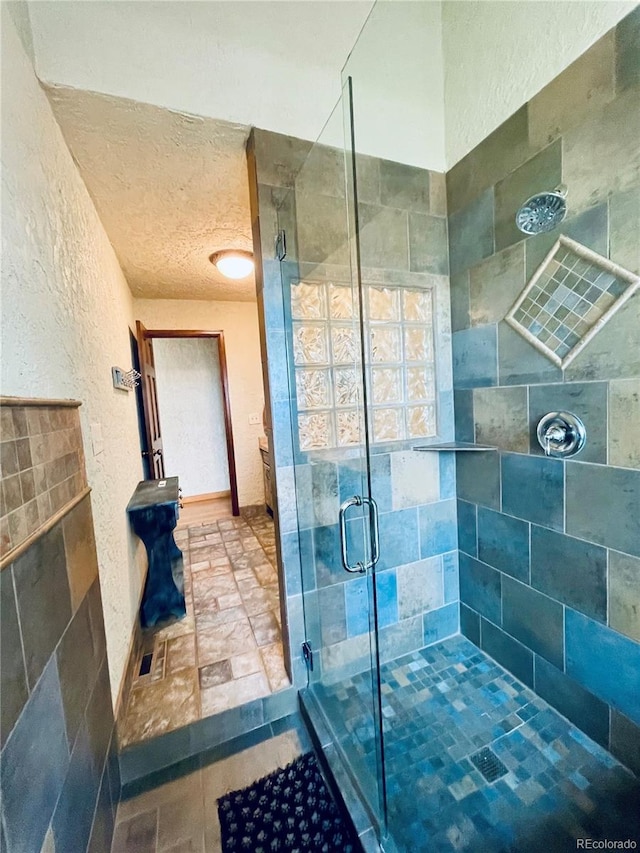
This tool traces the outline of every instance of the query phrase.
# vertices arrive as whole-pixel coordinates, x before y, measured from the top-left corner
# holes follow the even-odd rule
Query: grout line
[[[611,619],[611,608],[610,585],[610,557],[611,549],[605,548],[606,553],[605,578],[606,600],[606,623],[607,627],[611,627],[610,621]]]
[[[567,528],[567,460],[561,460],[562,465],[563,483],[563,523],[562,532],[566,534]]]
[[[21,659],[28,696],[30,697],[36,685],[31,686],[26,665],[26,657],[25,653],[20,611],[18,605],[18,600],[13,566],[9,570],[11,576],[12,592],[18,628],[18,634],[20,642],[21,654]],[[72,621],[74,615],[72,615],[68,624]],[[27,702],[25,702],[23,708],[26,707]],[[66,633],[67,625],[63,634]],[[14,723],[14,729],[17,722]],[[55,654],[55,650],[51,654]]]
[[[479,560],[479,532],[478,511],[479,507],[478,504],[474,504],[475,525],[475,529],[476,551],[475,558]]]

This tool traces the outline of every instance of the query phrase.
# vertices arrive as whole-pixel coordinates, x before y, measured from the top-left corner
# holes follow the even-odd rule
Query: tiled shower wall
[[[255,130],[260,200],[264,282],[263,303],[275,448],[275,462],[283,562],[288,583],[298,607],[302,571],[308,637],[322,652],[314,676],[365,667],[369,648],[369,628],[366,580],[342,570],[337,520],[340,502],[361,492],[361,448],[302,451],[298,433],[298,418],[289,289],[299,282],[349,282],[351,277],[346,222],[344,164],[342,151],[316,147],[294,194],[288,191],[310,148],[306,143]],[[416,439],[375,444],[372,467],[373,493],[379,504],[381,555],[377,579],[381,655],[386,660],[452,634],[458,630],[457,532],[455,508],[455,473],[452,455],[410,451]],[[444,184],[443,175],[369,157],[358,157],[363,275],[364,284],[389,294],[409,288],[434,294],[437,437],[441,442],[454,438],[450,342],[450,316]],[[278,225],[287,231],[287,259],[281,267],[273,258],[273,244]],[[361,522],[354,519],[350,526],[353,531]],[[349,557],[359,559],[353,546]]]
[[[640,762],[640,295],[636,293],[563,372],[504,323],[505,315],[561,232],[636,274],[640,271],[640,8],[636,10],[463,159],[447,175],[449,221],[454,372],[457,438],[497,446],[499,453],[458,454],[457,473],[462,631],[596,740],[638,771]],[[587,445],[579,455],[568,461],[544,458],[534,432],[541,415],[561,409],[575,412],[586,423]],[[554,189],[561,181],[568,187],[568,217],[556,232],[524,239],[513,222],[518,207],[533,193]]]
[[[46,849],[62,851],[109,851],[120,787],[97,560],[90,499],[86,483],[77,405],[21,401],[18,405],[4,397],[0,411],[2,435],[2,515],[10,519],[11,549],[3,552],[0,575],[1,661],[0,789],[2,794],[2,834],[0,848],[8,853]],[[18,513],[21,523],[11,522]]]

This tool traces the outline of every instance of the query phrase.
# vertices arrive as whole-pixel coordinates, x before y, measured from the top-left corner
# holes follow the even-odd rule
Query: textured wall
[[[203,299],[255,301],[255,286],[252,275],[237,282],[224,278],[208,260],[213,251],[228,248],[251,250],[249,205],[244,146],[250,127],[187,114],[131,100],[54,85],[45,89],[54,114],[115,250],[133,295],[140,298]]]
[[[229,490],[229,479],[222,392],[217,341],[212,339],[156,339],[153,343],[157,388],[165,470],[167,476],[178,476],[184,497]]]
[[[279,15],[263,3],[155,4],[94,2],[30,3],[39,76],[45,81],[113,95],[315,140],[340,94],[340,72],[352,50],[349,73],[365,53],[365,76],[376,85],[356,88],[358,108],[370,118],[368,134],[357,144],[368,153],[443,171],[446,140],[446,164],[450,167],[610,28],[635,4],[628,2],[561,2],[522,0],[506,4],[500,0],[379,3],[367,22],[373,3],[294,3],[278,8]],[[201,85],[206,79],[216,79],[216,86]],[[401,127],[404,138],[399,141],[396,128]],[[281,39],[285,23],[288,39]]]
[[[10,481],[15,477],[5,464],[12,444],[23,460],[40,458],[44,448],[47,461],[22,470],[22,506],[30,503],[29,472],[52,489],[38,496],[41,526],[30,545],[3,566],[0,575],[0,689],[2,698],[0,720],[1,848],[8,853],[46,849],[62,851],[109,850],[120,789],[98,567],[90,496],[84,493],[85,478],[77,407],[5,406],[2,411],[3,462],[2,492],[13,491]],[[55,456],[61,447],[81,463],[77,478],[68,489],[57,481],[66,468],[66,457]]]
[[[372,6],[371,0],[333,4],[318,2],[290,3],[282,7],[255,1],[237,3],[166,2],[140,3],[135,0],[115,2],[36,3],[31,12],[38,71],[43,80],[110,94],[197,114],[276,130],[315,139],[340,93],[339,73]]]
[[[29,62],[8,19],[3,16],[2,85],[3,104],[2,283],[2,390],[3,394],[79,399],[88,481],[92,488],[97,546],[104,603],[111,684],[115,699],[126,662],[131,628],[137,612],[143,567],[137,542],[130,533],[124,509],[141,474],[134,395],[112,389],[111,365],[130,367],[129,328],[132,318],[132,298],[112,249]],[[90,437],[90,424],[101,423],[105,450],[94,457]]]
[[[548,83],[635,6],[633,2],[542,2],[531,0],[505,3],[482,0],[443,2],[444,90],[447,164],[450,168],[523,104]]]
[[[237,474],[239,502],[241,506],[258,504],[264,501],[261,458],[257,440],[263,435],[262,418],[264,395],[260,363],[260,349],[256,303],[210,302],[167,300],[134,300],[134,314],[148,329],[201,329],[213,331],[222,330],[225,334],[225,341],[231,411]],[[249,414],[259,414],[260,425],[249,424]]]
[[[350,53],[342,73],[342,81],[352,77],[357,149],[370,155],[433,170],[445,171],[445,132],[443,91],[442,2],[376,2]],[[327,128],[323,128],[323,142],[340,147],[343,143],[343,126],[340,120],[331,137],[327,137]],[[342,109],[339,103],[338,110],[342,119]]]
[[[448,173],[451,279],[456,426],[459,438],[498,446],[499,453],[458,454],[457,473],[462,631],[628,766],[640,768],[640,296],[636,293],[605,325],[563,372],[509,327],[502,319],[561,232],[637,274],[640,265],[640,7],[560,75]],[[526,238],[512,225],[516,209],[531,193],[562,181],[568,185],[569,216],[556,232]],[[584,420],[588,441],[580,454],[566,461],[544,458],[534,431],[543,414],[563,409],[574,412]]]

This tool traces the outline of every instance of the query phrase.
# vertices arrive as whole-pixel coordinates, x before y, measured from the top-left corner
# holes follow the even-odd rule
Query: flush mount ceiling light
[[[240,250],[231,249],[215,252],[209,258],[210,262],[216,267],[221,274],[228,278],[235,279],[241,279],[250,275],[254,269],[254,263],[253,256],[251,252]]]

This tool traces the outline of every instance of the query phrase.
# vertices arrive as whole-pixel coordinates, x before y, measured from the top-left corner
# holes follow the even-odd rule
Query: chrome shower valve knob
[[[573,456],[580,452],[586,443],[586,430],[583,422],[579,417],[569,412],[552,412],[542,417],[537,426],[537,439],[546,456],[566,458]]]

